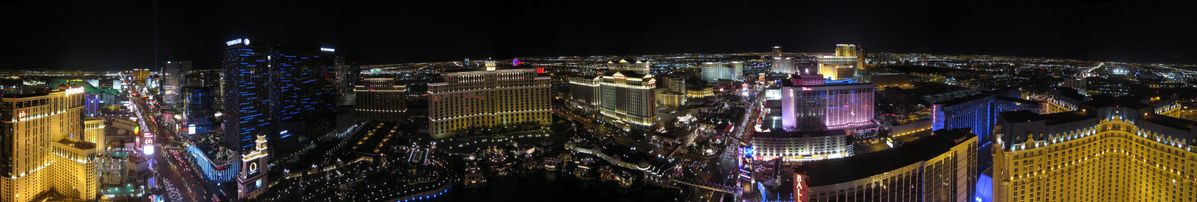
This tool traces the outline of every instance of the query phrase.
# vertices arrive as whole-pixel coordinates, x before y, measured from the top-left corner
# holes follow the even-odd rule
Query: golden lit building
[[[707,97],[714,96],[714,91],[712,87],[698,87],[694,88],[688,88],[686,91],[685,97],[688,98],[703,98]]]
[[[630,62],[626,59],[622,59],[617,62],[613,61],[608,61],[605,69],[612,71],[621,71],[625,72],[630,71],[639,73],[646,74],[650,71],[651,63],[646,60],[637,60],[633,59],[634,62]]]
[[[1197,201],[1197,180],[1193,177],[1197,169],[1197,138],[1197,122],[1154,114],[1152,107],[1139,101],[1115,98],[1094,98],[1076,111],[1040,115],[1029,111],[1002,112],[995,129],[993,183],[995,201]]]
[[[60,196],[85,200],[95,200],[97,176],[94,163],[96,152],[95,145],[86,140],[87,136],[84,131],[83,111],[83,87],[61,87],[54,90],[43,88],[14,88],[4,89],[3,98],[0,98],[0,136],[0,187],[0,201],[29,201],[45,199],[50,192],[57,192]]]
[[[84,118],[84,136],[82,139],[87,142],[95,144],[98,152],[103,152],[107,150],[105,142],[106,140],[105,127],[105,120],[101,118]]]
[[[69,198],[88,199],[94,199],[98,190],[98,173],[96,169],[97,151],[96,144],[90,142],[73,140],[68,138],[54,142],[52,146],[53,160],[53,164],[50,168],[51,181],[50,185],[62,196]]]
[[[1176,118],[1184,119],[1184,115],[1185,107],[1175,100],[1169,100],[1160,102],[1154,104],[1154,112],[1157,114],[1166,116]]]
[[[488,63],[487,71],[476,71],[444,73],[444,82],[428,84],[429,101],[429,133],[435,138],[447,137],[461,130],[472,128],[490,128],[523,124],[534,124],[546,127],[551,123],[550,88],[550,78],[538,75],[535,69],[510,69],[496,70],[493,63]]]
[[[133,79],[133,81],[144,85],[151,73],[149,69],[134,69],[131,71],[131,75]]]
[[[599,84],[602,77],[571,77],[568,82],[570,91],[569,97],[572,104],[587,109],[593,109],[599,105]]]
[[[644,126],[650,126],[655,125],[656,121],[655,93],[656,81],[652,74],[640,74],[630,71],[628,72],[616,72],[610,75],[601,76],[599,88],[599,112],[605,117],[615,120],[633,125]]]
[[[836,80],[852,78],[856,77],[857,70],[864,68],[864,55],[862,50],[853,44],[837,44],[834,54],[830,56],[822,56],[818,57],[818,74],[822,74],[826,78]]]
[[[361,84],[355,86],[353,90],[356,96],[355,101],[355,109],[357,113],[358,119],[367,120],[385,120],[394,121],[403,119],[406,111],[406,86],[396,84],[394,78],[366,78],[362,79]]]
[[[656,94],[657,103],[663,106],[676,109],[686,103],[686,83],[684,78],[678,77],[665,77],[660,80],[660,88],[657,89],[657,96]]]
[[[656,100],[658,104],[664,107],[673,108],[675,109],[685,104],[686,100],[686,95],[678,92],[673,92],[663,89],[656,89]]]
[[[975,184],[978,176],[977,159],[977,138],[967,130],[941,130],[932,135],[895,148],[843,158],[811,162],[800,165],[794,175],[792,196],[794,200],[803,202],[846,201],[946,201],[967,202],[972,201],[976,190]]]

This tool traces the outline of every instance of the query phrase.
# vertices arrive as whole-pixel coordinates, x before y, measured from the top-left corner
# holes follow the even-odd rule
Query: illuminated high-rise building
[[[732,62],[705,62],[701,64],[701,71],[702,79],[709,82],[717,82],[720,80],[744,81],[743,70],[743,63],[738,61],[734,61]]]
[[[867,83],[827,83],[817,75],[802,75],[785,81],[781,89],[781,105],[783,129],[787,131],[814,131],[853,128],[871,125],[874,115],[874,85]]]
[[[331,77],[331,72],[334,68],[336,63],[336,55],[329,48],[311,49],[275,48],[270,51],[271,58],[268,58],[270,71],[269,98],[272,103],[271,115],[273,120],[280,123],[296,122],[315,117],[328,115],[335,107],[336,92],[331,79],[325,79],[326,74]]]
[[[599,88],[601,77],[571,77],[569,81],[570,99],[573,104],[584,109],[594,109],[599,105],[600,99]]]
[[[1039,112],[1042,106],[1038,102],[1027,100],[1019,99],[1017,90],[1007,92],[985,93],[957,98],[932,104],[932,130],[953,129],[971,129],[973,133],[977,135],[982,149],[987,149],[991,141],[992,126],[996,123],[999,113],[1007,111],[1029,110]]]
[[[96,144],[76,139],[67,138],[58,140],[52,144],[51,152],[54,156],[53,165],[49,167],[51,181],[49,186],[53,187],[55,191],[70,198],[89,199],[95,199],[99,190],[99,180],[97,168],[98,153]]]
[[[353,105],[355,101],[354,89],[360,76],[360,66],[357,65],[345,64],[342,58],[339,58],[334,70],[334,85],[337,91],[337,105]]]
[[[184,82],[184,76],[186,72],[190,70],[192,65],[191,61],[166,61],[163,66],[161,76],[162,78],[161,91],[163,106],[173,108],[179,108],[182,101],[181,99],[182,89]]]
[[[3,98],[0,98],[0,119],[7,120],[0,124],[0,185],[0,201],[28,201],[43,200],[52,189],[62,197],[86,200],[95,200],[98,179],[95,167],[97,147],[93,142],[102,142],[102,137],[91,131],[92,138],[85,130],[83,115],[84,89],[80,87],[71,87],[64,85],[52,90],[45,88],[22,87],[3,89]]]
[[[151,73],[149,69],[132,69],[130,73],[133,81],[137,84],[144,85],[146,85]]]
[[[609,61],[605,68],[610,71],[620,71],[625,72],[630,71],[642,74],[648,74],[650,70],[651,64],[649,61],[635,60],[631,61],[631,62],[626,59],[622,59],[617,62],[613,61]]]
[[[792,74],[799,73],[796,69],[794,58],[785,56],[782,51],[780,46],[774,46],[771,53],[768,57],[772,58],[771,59],[771,64],[770,71],[775,73],[784,74]]]
[[[993,139],[991,135],[993,131],[993,126],[997,122],[998,116],[1001,112],[1027,110],[1038,112],[1041,110],[1041,103],[1017,98],[1019,94],[1015,89],[1003,92],[984,93],[935,103],[932,105],[931,130],[936,131],[946,129],[968,129],[978,136],[978,150],[982,153],[978,156],[980,169],[988,169],[992,163],[992,156],[989,152],[992,148]]]
[[[228,41],[223,61],[222,88],[223,106],[220,111],[225,145],[233,146],[239,155],[244,156],[259,151],[257,137],[264,136],[271,141],[270,153],[293,153],[304,147],[317,136],[325,134],[332,129],[331,113],[335,106],[335,91],[327,76],[335,64],[335,50],[324,48],[304,50],[274,46],[252,45],[249,39],[242,38]],[[242,168],[240,175],[253,175],[245,173],[256,169]],[[251,192],[257,189],[252,186],[241,186]],[[250,166],[244,162],[241,166]]]
[[[216,93],[213,86],[187,86],[182,89],[183,94],[182,109],[185,122],[186,131],[186,135],[208,134],[214,127],[218,125],[215,115],[217,111],[215,101]]]
[[[493,62],[487,62],[485,71],[452,72],[443,74],[444,82],[428,84],[429,101],[429,133],[435,138],[445,138],[469,128],[490,128],[526,124],[547,127],[551,122],[551,105],[550,78],[538,75],[535,69],[498,69]]]
[[[846,130],[833,130],[828,131],[787,132],[779,131],[762,132],[754,133],[751,142],[754,148],[754,156],[756,160],[767,161],[780,158],[783,162],[795,162],[812,161],[830,159],[834,159],[852,156],[854,152],[850,137],[846,134]]]
[[[97,151],[102,152],[106,151],[106,138],[105,129],[106,127],[105,120],[101,118],[84,118],[84,135],[82,139],[84,142],[88,142],[96,145]]]
[[[966,130],[940,130],[931,136],[922,138],[895,148],[838,159],[818,161],[803,164],[794,173],[791,197],[792,201],[809,202],[858,201],[943,201],[966,202],[974,201],[974,195],[977,191],[975,185],[979,171],[976,165],[977,143],[976,137]]]
[[[406,86],[396,84],[394,78],[383,78],[368,78],[362,79],[361,83],[354,88],[355,98],[356,102],[355,109],[357,113],[357,118],[365,120],[387,120],[394,121],[401,120],[407,110],[406,105]]]
[[[237,146],[241,152],[248,152],[253,150],[253,142],[255,135],[271,134],[269,127],[273,117],[269,114],[272,106],[270,99],[272,83],[270,71],[273,61],[269,48],[261,46],[251,46],[249,39],[236,39],[228,42],[223,62],[224,94],[223,120],[224,138],[228,145]]]
[[[220,108],[220,72],[211,70],[192,70],[187,73],[187,81],[182,91],[182,109],[185,122],[185,132],[181,132],[182,137],[189,139],[186,149],[197,169],[208,183],[231,183],[239,173],[241,160],[237,153],[240,148],[228,143],[234,140],[226,140],[231,136],[216,136],[223,133],[214,130],[220,125],[216,115]]]
[[[797,162],[841,158],[853,155],[854,151],[851,142],[851,138],[863,138],[854,134],[874,128],[874,85],[867,83],[859,83],[849,80],[827,80],[817,74],[793,74],[790,78],[782,80],[779,88],[766,90],[762,122],[752,140],[758,159],[765,160],[780,158],[787,162]]]
[[[222,77],[223,69],[203,69],[199,70],[191,70],[185,73],[183,88],[192,87],[210,87],[212,109],[219,110],[223,107],[222,90],[224,86]],[[187,93],[186,89],[182,89],[182,102],[186,102]]]
[[[653,126],[656,122],[655,93],[656,81],[651,74],[641,74],[630,72],[616,72],[609,75],[605,75],[601,77],[598,89],[599,93],[599,111],[603,116],[619,122],[622,122],[637,126]]]
[[[1030,111],[1003,112],[994,131],[995,138],[993,153],[993,192],[995,201],[1197,201],[1197,180],[1192,176],[1197,165],[1197,140],[1197,122],[1155,114],[1151,106],[1134,99],[1098,97],[1080,106],[1078,110],[1041,115]]]
[[[231,145],[238,145],[242,153],[254,150],[254,139],[257,135],[268,134],[269,139],[288,139],[294,133],[323,134],[331,129],[326,120],[313,123],[305,120],[327,116],[334,108],[335,92],[331,84],[323,79],[324,71],[331,69],[335,62],[333,53],[323,48],[318,52],[314,49],[308,51],[250,44],[250,39],[243,39],[228,40],[223,63],[223,106],[221,111],[224,115],[223,124],[225,139]],[[284,142],[276,142],[275,149],[293,148]],[[304,130],[288,130],[292,128],[301,128]]]
[[[857,70],[864,68],[864,56],[860,48],[852,44],[837,44],[834,54],[829,56],[820,56],[818,59],[818,73],[829,79],[835,80],[855,78],[857,77]]]
[[[677,77],[668,77],[664,78],[661,78],[659,83],[663,85],[662,88],[656,89],[656,99],[658,103],[663,106],[675,109],[685,104],[687,100],[686,95],[686,87],[685,78]]]

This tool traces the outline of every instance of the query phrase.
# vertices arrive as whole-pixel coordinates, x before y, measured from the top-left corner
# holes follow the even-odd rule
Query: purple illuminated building
[[[784,83],[781,90],[782,128],[787,131],[813,131],[858,128],[871,125],[874,114],[874,85],[867,83],[856,83],[850,80],[839,80],[827,81],[823,80],[821,75],[800,75]]]

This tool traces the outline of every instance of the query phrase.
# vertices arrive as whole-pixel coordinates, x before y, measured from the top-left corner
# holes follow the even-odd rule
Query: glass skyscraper
[[[286,139],[292,134],[278,123],[293,123],[330,112],[334,106],[335,94],[331,85],[324,76],[335,64],[335,56],[330,51],[303,51],[285,48],[251,45],[249,39],[239,39],[228,42],[224,62],[224,110],[224,127],[226,138],[243,151],[253,151],[255,135],[267,135],[269,139]]]
[[[226,144],[233,145],[243,152],[253,150],[255,134],[267,134],[271,118],[268,114],[271,104],[268,98],[272,84],[269,73],[272,57],[268,48],[260,46],[251,46],[248,39],[228,41],[223,64],[224,94],[225,104],[223,113],[225,117],[223,123]]]

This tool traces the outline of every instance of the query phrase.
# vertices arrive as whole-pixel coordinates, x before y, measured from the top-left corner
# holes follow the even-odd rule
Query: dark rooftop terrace
[[[877,152],[862,154],[844,158],[812,162],[801,166],[798,172],[804,173],[810,177],[808,182],[810,186],[818,186],[836,184],[865,178],[894,170],[902,167],[933,158],[942,154],[968,139],[976,136],[965,130],[944,130],[936,131],[934,135],[917,140],[896,148]]]

